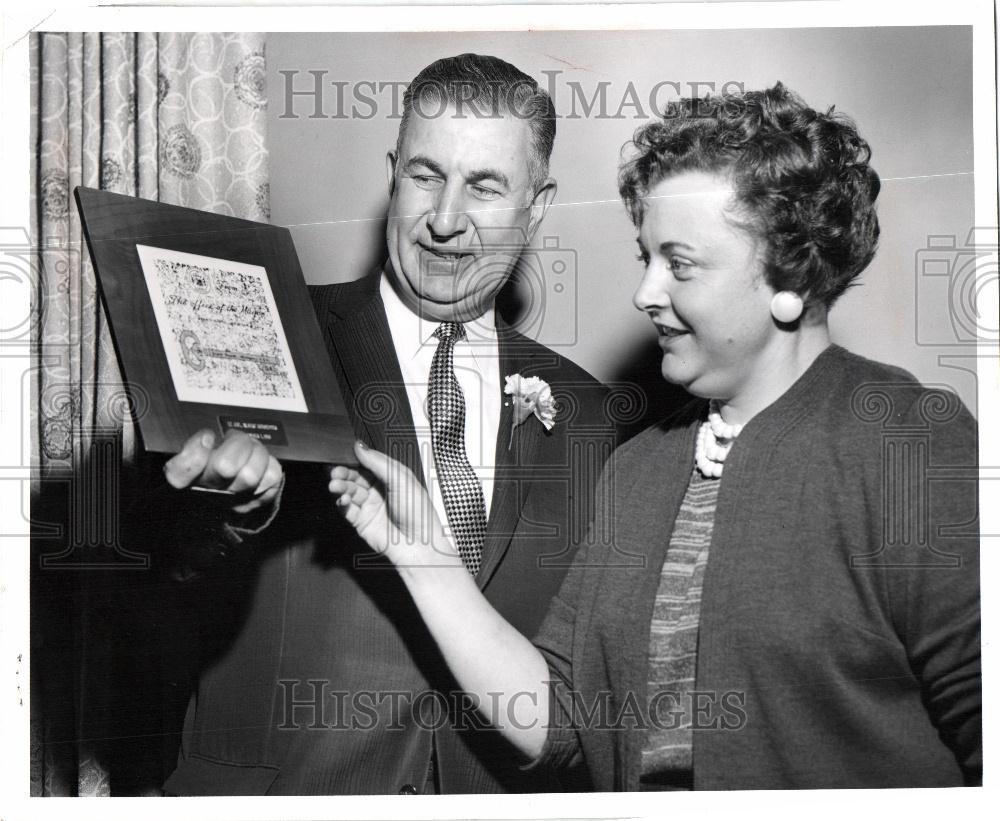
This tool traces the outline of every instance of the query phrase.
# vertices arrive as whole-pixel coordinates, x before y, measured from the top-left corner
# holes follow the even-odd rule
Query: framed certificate
[[[177,453],[189,435],[206,426],[222,434],[233,428],[260,439],[278,459],[317,462],[353,462],[354,435],[324,344],[288,229],[82,187],[75,194],[116,350],[133,401],[143,446],[150,451]]]

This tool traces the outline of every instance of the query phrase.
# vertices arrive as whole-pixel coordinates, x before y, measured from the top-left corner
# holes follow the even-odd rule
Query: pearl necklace
[[[724,463],[734,441],[743,429],[743,425],[729,425],[722,420],[718,403],[710,399],[708,419],[701,426],[696,439],[695,458],[696,466],[705,478],[718,478],[722,475]]]

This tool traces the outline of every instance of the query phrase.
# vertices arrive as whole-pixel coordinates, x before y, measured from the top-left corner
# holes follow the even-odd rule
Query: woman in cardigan
[[[879,188],[868,146],[845,116],[814,111],[780,84],[766,91],[678,103],[635,135],[635,152],[620,173],[620,190],[635,225],[645,273],[633,300],[659,332],[663,376],[700,399],[619,449],[604,473],[597,519],[534,643],[516,633],[485,602],[427,506],[406,505],[421,488],[406,470],[360,445],[357,457],[377,480],[335,467],[330,488],[349,521],[396,564],[460,685],[480,699],[480,709],[525,756],[526,766],[586,766],[594,790],[921,786],[969,785],[981,781],[978,543],[975,422],[952,394],[924,388],[906,372],[858,357],[829,342],[828,309],[872,260],[879,232],[874,204]]]

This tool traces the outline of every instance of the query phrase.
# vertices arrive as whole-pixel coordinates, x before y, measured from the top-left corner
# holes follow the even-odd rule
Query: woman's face
[[[769,311],[774,292],[764,279],[760,260],[761,246],[749,233],[733,224],[734,189],[723,175],[691,170],[662,180],[650,189],[638,240],[645,272],[633,299],[635,306],[649,315],[659,333],[659,342],[663,355],[661,369],[665,380],[682,386],[694,395],[731,402],[753,390],[754,384],[767,384],[777,363],[777,329]]]

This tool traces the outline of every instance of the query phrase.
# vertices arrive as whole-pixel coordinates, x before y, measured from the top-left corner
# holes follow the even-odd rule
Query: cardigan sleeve
[[[535,760],[523,766],[524,771],[542,767],[566,771],[583,765],[583,752],[575,718],[578,714],[579,697],[574,682],[574,642],[579,630],[583,629],[584,591],[592,580],[589,574],[594,572],[594,539],[588,538],[588,544],[579,548],[558,593],[550,603],[547,614],[533,642],[543,655],[549,670],[549,701],[548,732],[541,752]],[[611,486],[608,476],[612,460],[608,460],[596,490],[596,516],[591,525],[591,532],[601,532],[604,511],[609,507],[603,502]]]
[[[951,748],[968,784],[982,784],[980,605],[977,433],[975,420],[962,405],[953,418],[930,425],[930,461],[922,485],[906,504],[911,533],[919,533],[923,523],[917,520],[923,498],[927,513],[926,539],[913,566],[890,567],[886,570],[897,629],[905,644],[912,668],[921,685],[927,710],[943,741]],[[928,414],[927,393],[913,407],[926,421]]]
[[[546,739],[539,757],[524,768],[529,770],[538,767],[557,769],[568,769],[582,764],[582,753],[579,736],[573,724],[573,673],[572,652],[577,603],[581,585],[582,570],[577,560],[569,571],[558,595],[553,599],[534,643],[545,659],[549,672],[549,713]]]
[[[666,454],[681,441],[684,448],[693,447],[694,426],[703,418],[706,401],[693,400],[663,420],[619,447],[606,463],[595,491],[595,514],[586,545],[580,547],[557,595],[550,604],[547,615],[534,641],[547,663],[550,675],[549,728],[541,754],[526,769],[542,766],[565,770],[584,765],[584,733],[587,739],[586,767],[601,769],[604,763],[596,760],[601,754],[592,743],[596,737],[601,736],[600,750],[612,734],[587,732],[590,717],[611,695],[605,663],[591,655],[582,657],[584,643],[596,627],[595,598],[605,585],[623,583],[609,578],[608,569],[619,565],[609,552],[621,546],[607,542],[606,535],[616,529],[612,517],[620,514],[626,499],[632,498],[635,484],[647,475],[639,468],[650,463],[651,448]],[[644,650],[648,642],[648,623],[635,635]],[[677,487],[682,496],[689,475],[685,472]],[[665,431],[675,431],[679,440],[664,438]],[[659,580],[659,567],[657,563],[653,581]],[[608,757],[608,770],[615,766]]]

